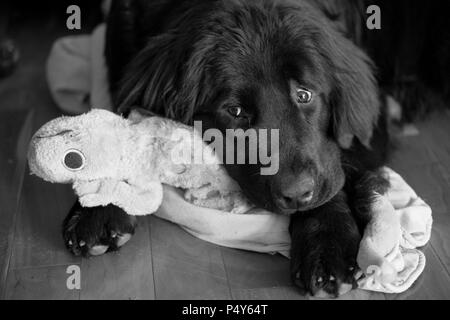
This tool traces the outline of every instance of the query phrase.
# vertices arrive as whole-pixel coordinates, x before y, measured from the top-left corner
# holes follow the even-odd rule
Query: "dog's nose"
[[[314,190],[315,184],[314,179],[309,175],[304,174],[292,181],[288,184],[282,187],[280,191],[281,191],[276,200],[277,204],[280,209],[298,209],[310,203],[313,198],[314,194]]]

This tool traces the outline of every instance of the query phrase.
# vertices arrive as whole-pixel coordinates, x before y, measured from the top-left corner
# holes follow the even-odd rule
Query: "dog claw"
[[[354,278],[357,280],[358,280],[365,274],[360,270],[355,274]]]
[[[89,250],[89,254],[93,256],[96,256],[104,254],[108,249],[110,247],[102,245],[98,245],[93,247]]]
[[[124,235],[119,235],[118,238],[116,245],[119,247],[123,246],[126,243],[131,239],[132,235],[130,234],[122,234]]]

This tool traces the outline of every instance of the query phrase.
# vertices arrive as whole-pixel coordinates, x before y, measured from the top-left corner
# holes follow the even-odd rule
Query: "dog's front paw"
[[[358,270],[356,259],[358,251],[360,239],[358,228],[352,218],[348,219],[336,219],[335,223],[312,216],[307,216],[301,217],[300,213],[296,220],[292,230],[291,269],[291,276],[295,285],[305,294],[309,294],[315,297],[320,298],[338,297],[348,292],[357,286],[356,277]]]
[[[136,225],[136,218],[127,214],[121,209],[112,205],[101,207],[82,207],[78,201],[77,201],[70,211],[63,224],[63,235],[66,246],[74,255],[91,256],[100,255],[110,251],[115,251],[126,243],[133,236]]]

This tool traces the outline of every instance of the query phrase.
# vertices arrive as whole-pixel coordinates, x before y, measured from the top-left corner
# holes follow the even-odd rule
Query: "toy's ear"
[[[97,132],[101,131],[103,135],[107,134],[111,129],[116,128],[122,128],[124,124],[126,124],[127,120],[121,116],[110,111],[102,109],[93,109],[87,113],[74,118],[73,120],[72,128],[77,128],[79,131],[84,132],[90,131]]]
[[[149,110],[141,108],[133,108],[130,112],[127,117],[127,119],[134,123],[137,123],[141,121],[142,119],[150,117],[154,117],[158,115]]]
[[[377,82],[375,80],[371,61],[365,53],[350,41],[337,33],[327,39],[327,47],[324,53],[328,58],[329,67],[333,75],[333,86],[330,98],[330,104],[332,109],[334,133],[339,144],[344,148],[350,148],[355,137],[364,145],[369,147],[373,130],[378,118],[380,106]]]
[[[94,119],[99,121],[112,122],[120,120],[121,118],[120,116],[110,111],[104,109],[100,109],[94,108],[86,114],[84,115],[79,116],[81,117],[85,117],[94,120]]]

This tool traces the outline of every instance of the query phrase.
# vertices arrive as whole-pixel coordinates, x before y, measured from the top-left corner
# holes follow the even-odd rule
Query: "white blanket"
[[[423,271],[425,264],[425,255],[415,248],[425,245],[430,239],[432,221],[431,210],[415,193],[401,177],[390,169],[386,169],[392,185],[388,193],[380,197],[373,209],[392,222],[389,230],[380,232],[379,224],[375,223],[367,228],[362,242],[358,261],[365,274],[358,282],[361,289],[391,293],[398,293],[407,290]],[[174,222],[196,237],[223,246],[265,253],[280,253],[289,257],[290,239],[288,230],[289,218],[258,209],[246,214],[232,214],[195,206],[186,202],[177,190],[166,187],[162,206],[157,214],[161,218]],[[105,25],[100,25],[92,35],[76,36],[63,38],[55,42],[47,62],[47,77],[51,93],[59,107],[68,113],[79,114],[88,111],[91,105],[110,110],[111,102],[108,89],[107,71],[103,55],[104,45]],[[383,249],[377,248],[374,253],[367,249],[375,247],[371,242],[374,234],[379,237],[382,232],[387,233],[380,238],[389,239],[389,246]],[[386,249],[386,254],[379,254]]]
[[[421,274],[425,266],[425,257],[423,253],[415,248],[424,246],[430,240],[432,221],[432,216],[430,207],[420,199],[408,184],[396,173],[390,169],[386,168],[391,184],[389,192],[385,196],[381,207],[384,212],[393,214],[392,218],[399,222],[390,224],[398,227],[398,238],[393,239],[392,234],[389,230],[382,236],[388,238],[391,246],[387,248],[387,255],[362,268],[366,275],[359,280],[360,289],[390,293],[400,293],[408,289]],[[196,237],[223,246],[265,253],[279,253],[289,258],[290,240],[288,229],[290,217],[278,215],[259,209],[254,210],[249,213],[237,215],[218,211],[211,209],[197,207],[185,201],[181,193],[170,187],[166,187],[162,206],[157,213],[158,217],[174,222]],[[383,270],[386,266],[392,268],[396,272],[394,279],[386,283],[383,279]],[[373,232],[372,229],[365,232]]]

